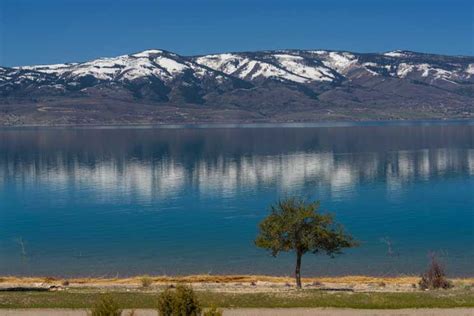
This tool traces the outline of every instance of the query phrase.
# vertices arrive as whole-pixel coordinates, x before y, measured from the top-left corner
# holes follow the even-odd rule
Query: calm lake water
[[[138,274],[239,273],[292,274],[294,255],[284,255],[275,259],[253,245],[258,223],[268,212],[268,205],[280,197],[296,194],[322,200],[322,210],[336,213],[336,217],[362,244],[334,259],[307,254],[303,259],[303,274],[310,275],[370,274],[376,275],[418,274],[426,267],[429,252],[436,251],[451,275],[474,275],[474,122],[395,124],[331,124],[277,127],[273,126],[222,127],[124,128],[0,128],[0,274],[79,276],[122,276]]]

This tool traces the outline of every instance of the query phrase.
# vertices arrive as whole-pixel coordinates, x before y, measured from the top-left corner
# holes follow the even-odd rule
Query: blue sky
[[[161,48],[185,55],[203,54],[217,52],[293,48],[310,49],[316,48],[346,50],[361,52],[376,52],[400,49],[446,54],[474,55],[474,1],[460,0],[237,0],[18,0],[0,0],[0,65],[7,66],[89,60],[93,58],[125,54],[151,48]]]

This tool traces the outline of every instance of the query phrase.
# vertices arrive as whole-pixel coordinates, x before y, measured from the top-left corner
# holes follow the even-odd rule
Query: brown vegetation
[[[453,286],[451,282],[447,279],[446,274],[444,268],[433,253],[431,256],[431,261],[427,271],[421,275],[421,279],[419,283],[420,288],[424,290],[431,289],[447,289]]]

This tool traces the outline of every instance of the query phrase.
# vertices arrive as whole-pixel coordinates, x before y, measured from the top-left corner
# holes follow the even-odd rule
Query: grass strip
[[[304,307],[324,307],[370,309],[432,308],[474,307],[474,293],[471,289],[463,290],[451,290],[399,293],[331,293],[315,290],[291,291],[284,293],[222,293],[207,291],[197,291],[198,297],[203,306],[216,306],[224,308],[281,308]],[[60,292],[0,292],[0,308],[90,308],[101,294],[89,292],[75,292],[64,291]],[[155,308],[157,294],[153,293],[127,292],[109,292],[110,296],[117,300],[122,308]]]

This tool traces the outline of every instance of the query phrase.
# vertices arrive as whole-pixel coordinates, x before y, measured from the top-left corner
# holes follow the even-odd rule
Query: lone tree
[[[296,261],[295,276],[297,288],[301,288],[301,262],[302,256],[308,252],[316,254],[323,252],[332,257],[336,254],[339,254],[343,248],[348,248],[357,246],[357,244],[350,235],[345,234],[341,226],[335,223],[332,214],[321,214],[319,211],[320,201],[306,202],[305,200],[294,197],[282,200],[271,206],[271,212],[259,225],[260,232],[255,241],[256,246],[270,251],[275,258],[281,252],[295,251],[296,255]]]

